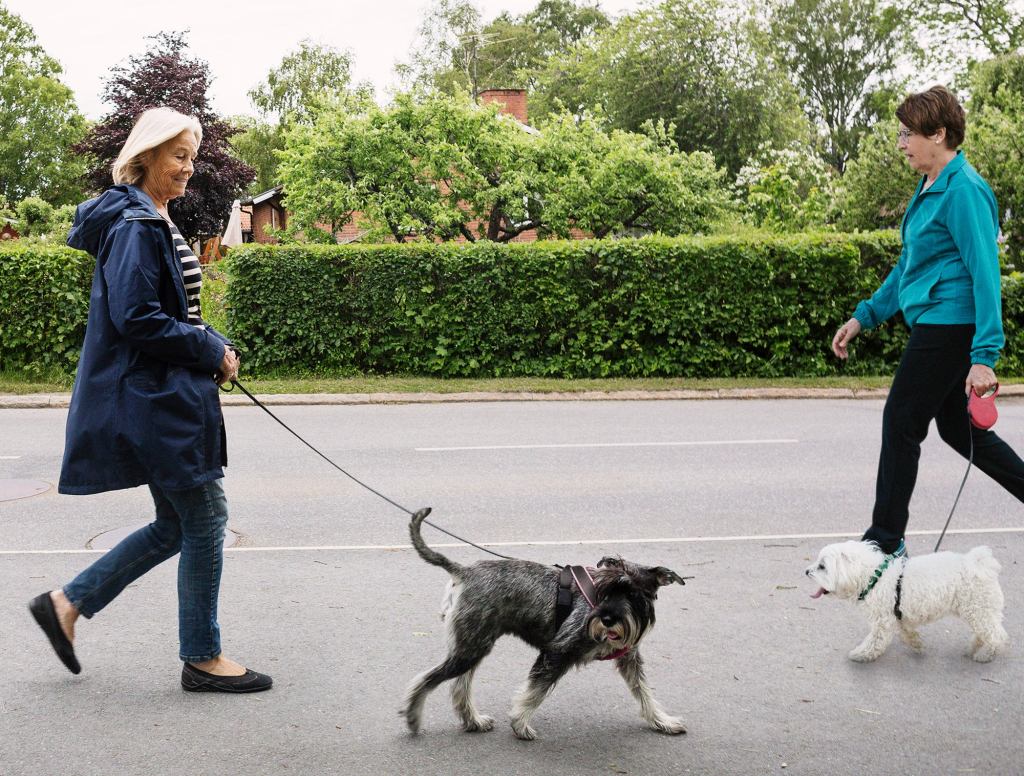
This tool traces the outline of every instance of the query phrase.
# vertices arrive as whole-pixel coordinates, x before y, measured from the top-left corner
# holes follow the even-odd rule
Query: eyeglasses
[[[897,132],[897,137],[898,141],[907,141],[911,136],[915,134],[912,130],[906,129],[902,129]]]

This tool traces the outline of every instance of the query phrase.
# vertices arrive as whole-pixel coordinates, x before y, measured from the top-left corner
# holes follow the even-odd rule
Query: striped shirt
[[[188,307],[188,322],[201,328],[206,328],[201,316],[200,303],[200,297],[202,281],[202,272],[200,264],[197,258],[174,224],[168,221],[174,245],[177,251],[181,262]]]

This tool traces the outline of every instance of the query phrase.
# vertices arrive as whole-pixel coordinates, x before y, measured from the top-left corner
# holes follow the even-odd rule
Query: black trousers
[[[970,366],[970,351],[975,329],[974,325],[933,325],[917,324],[913,329],[895,376],[884,408],[881,447],[871,528],[864,535],[864,539],[877,541],[884,552],[894,552],[904,534],[909,516],[909,505],[917,477],[921,444],[927,435],[930,422],[934,419],[941,438],[966,459],[969,455],[973,436],[974,464],[1024,503],[1024,462],[995,432],[979,430],[969,423],[964,385]]]

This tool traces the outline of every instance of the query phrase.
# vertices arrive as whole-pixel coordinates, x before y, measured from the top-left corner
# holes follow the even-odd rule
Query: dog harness
[[[555,625],[556,633],[567,618],[572,609],[573,592],[572,590],[574,582],[582,595],[592,610],[597,607],[597,592],[592,578],[585,566],[563,566],[559,575],[559,583],[556,600],[556,618]],[[597,658],[599,660],[612,660],[623,656],[629,652],[630,647],[625,646],[606,656]]]
[[[902,582],[905,570],[906,563],[905,550],[901,553],[898,549],[897,552],[886,556],[883,561],[875,571],[867,586],[858,596],[858,601],[863,601],[877,583],[882,575],[892,562],[896,560],[902,560],[900,568],[900,573],[896,584],[894,608],[893,611],[895,616],[898,620],[902,620],[903,615],[900,607],[902,588]],[[903,549],[902,541],[899,549]]]
[[[899,576],[897,580],[894,607],[894,614],[897,620],[902,620],[903,615],[900,607],[902,582],[906,564],[906,560],[904,557]]]

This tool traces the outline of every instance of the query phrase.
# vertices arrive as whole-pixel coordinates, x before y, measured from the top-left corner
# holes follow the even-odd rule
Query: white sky
[[[394,85],[394,63],[405,60],[429,0],[378,0],[371,2],[336,0],[166,0],[2,0],[4,6],[33,27],[39,44],[64,67],[63,81],[74,90],[80,110],[91,119],[100,119],[108,110],[98,97],[110,68],[146,51],[146,36],[159,32],[189,29],[190,55],[208,61],[214,79],[210,91],[214,109],[224,116],[254,112],[246,94],[304,38],[353,52],[353,82],[370,81],[375,87],[378,100],[386,99],[388,88]],[[534,8],[537,0],[476,0],[487,22],[503,11],[520,14]],[[601,0],[600,5],[607,14],[617,16],[647,4],[647,0]]]

